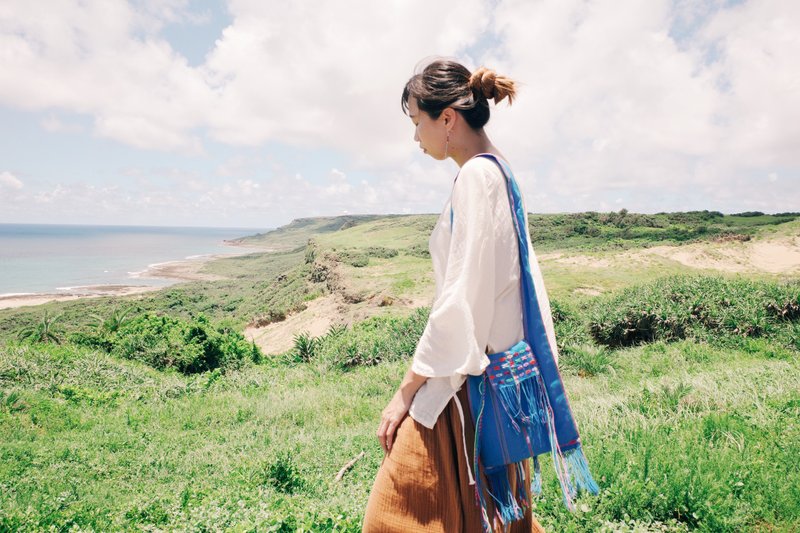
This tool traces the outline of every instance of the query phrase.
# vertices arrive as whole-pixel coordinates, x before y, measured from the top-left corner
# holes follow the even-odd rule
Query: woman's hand
[[[414,396],[427,379],[425,376],[418,375],[409,369],[396,393],[382,412],[382,419],[376,434],[383,450],[387,454],[390,452],[394,441],[396,430],[407,415]]]
[[[377,437],[385,453],[388,454],[391,450],[396,430],[407,414],[411,404],[413,397],[406,398],[402,389],[399,389],[382,412],[382,419],[379,427],[377,431]]]

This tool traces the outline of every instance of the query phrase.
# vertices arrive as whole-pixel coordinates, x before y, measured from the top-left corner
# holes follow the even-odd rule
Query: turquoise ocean
[[[242,248],[225,245],[225,241],[267,230],[252,228],[215,228],[181,227],[61,225],[30,224],[0,224],[0,295],[35,293],[53,293],[78,290],[82,287],[98,285],[168,285],[175,280],[140,279],[135,276],[155,264],[217,254],[242,253]]]

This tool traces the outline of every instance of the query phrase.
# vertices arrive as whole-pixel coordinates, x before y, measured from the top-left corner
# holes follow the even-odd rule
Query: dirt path
[[[345,311],[342,307],[347,305],[336,294],[317,298],[309,302],[305,310],[289,316],[284,320],[261,327],[249,327],[245,329],[244,334],[247,339],[253,341],[266,353],[280,353],[289,350],[293,345],[294,336],[305,331],[312,336],[319,336],[325,334],[330,326],[336,323],[337,318]]]
[[[260,327],[247,327],[244,332],[246,339],[254,341],[266,354],[275,354],[285,352],[293,347],[295,335],[306,332],[315,337],[324,335],[332,325],[350,325],[380,314],[386,314],[384,294],[377,294],[358,304],[348,304],[340,293],[334,293],[329,295],[319,297],[309,302],[305,310],[288,316],[285,320]],[[421,298],[415,299],[401,299],[392,299],[391,306],[395,309],[410,309],[430,305],[430,301]]]
[[[670,259],[690,268],[735,273],[755,273],[788,274],[800,273],[800,236],[790,235],[761,240],[741,242],[706,242],[675,246],[659,246],[614,254],[600,253],[594,255],[584,254],[571,254],[567,252],[551,252],[539,255],[539,260],[543,262],[553,262],[567,266],[598,269],[612,268],[621,264],[646,264],[657,257]]]
[[[788,236],[773,239],[742,242],[710,243],[698,243],[681,246],[661,246],[643,250],[637,253],[647,255],[656,255],[674,260],[691,268],[716,270],[737,273],[753,273],[762,272],[774,274],[791,274],[800,272],[800,236]]]

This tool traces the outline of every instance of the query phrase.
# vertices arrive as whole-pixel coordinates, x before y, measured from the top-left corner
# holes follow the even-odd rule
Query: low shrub
[[[266,465],[263,472],[265,482],[280,492],[288,494],[292,494],[304,490],[306,483],[298,467],[291,454],[287,451],[278,454],[274,460]]]
[[[202,315],[190,320],[170,316],[146,313],[127,320],[118,328],[113,331],[101,328],[91,332],[76,332],[69,338],[76,344],[104,349],[113,355],[127,359],[138,360],[158,369],[173,368],[184,374],[200,373],[218,368],[225,370],[240,368],[248,361],[259,362],[262,354],[256,345],[247,341],[242,334],[225,327],[215,327]]]
[[[430,258],[430,252],[428,246],[424,244],[414,244],[405,249],[405,253],[410,256],[424,258]]]
[[[785,329],[786,324],[800,317],[795,309],[800,308],[800,282],[780,283],[709,276],[676,276],[629,288],[610,296],[598,299],[589,314],[589,330],[594,340],[600,344],[613,347],[629,346],[659,340],[669,341],[689,337],[706,338],[724,336],[757,337]]]
[[[254,327],[259,328],[276,322],[280,322],[286,319],[286,311],[282,309],[269,309],[267,312],[256,317],[248,323],[248,327]]]
[[[337,260],[355,267],[362,267],[369,265],[369,259],[373,257],[385,259],[396,257],[399,253],[396,249],[377,246],[371,246],[364,248],[351,248],[344,250],[336,251]]]
[[[386,259],[395,257],[398,255],[398,251],[396,249],[377,246],[371,246],[364,249],[364,252],[370,257],[382,258]]]

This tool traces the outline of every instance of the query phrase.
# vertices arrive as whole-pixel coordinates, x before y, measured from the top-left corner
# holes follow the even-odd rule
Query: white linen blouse
[[[411,369],[416,373],[429,378],[416,393],[409,410],[410,417],[429,428],[433,428],[438,417],[466,380],[466,375],[480,375],[490,360],[485,354],[504,351],[523,339],[519,252],[517,237],[504,176],[495,162],[483,157],[474,157],[463,165],[455,180],[450,196],[430,235],[429,244],[436,286],[436,293],[427,324],[415,350]],[[558,355],[549,302],[527,228],[527,208],[525,214],[525,233],[529,249],[531,271],[548,339],[557,363]],[[453,209],[452,228],[450,217],[451,205]]]

